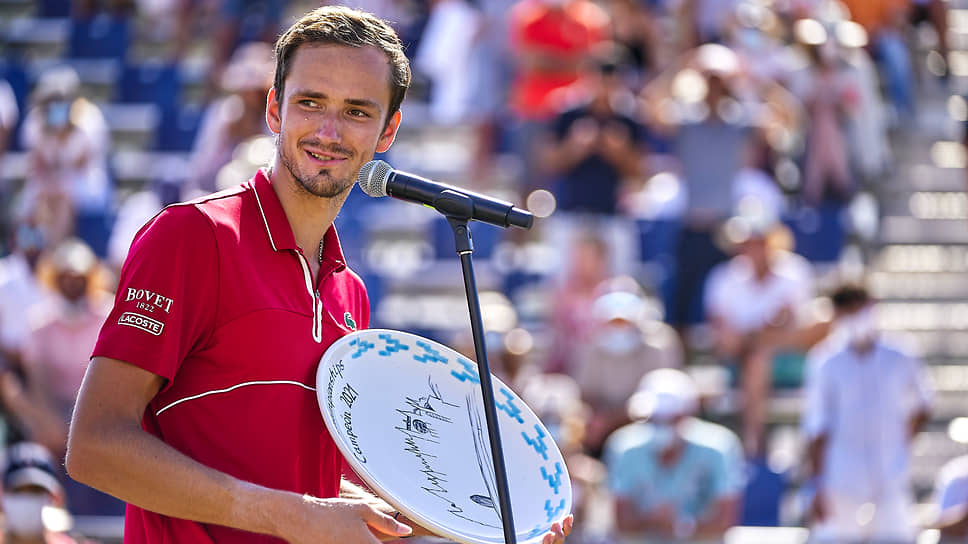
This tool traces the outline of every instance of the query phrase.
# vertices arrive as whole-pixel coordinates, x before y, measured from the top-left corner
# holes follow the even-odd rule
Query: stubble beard
[[[331,199],[341,196],[351,189],[356,180],[338,178],[334,177],[328,169],[320,169],[314,172],[307,172],[300,169],[297,162],[290,154],[281,135],[276,134],[276,145],[280,152],[280,161],[300,187],[308,193],[317,197]],[[338,151],[345,153],[350,159],[354,156],[342,148]]]

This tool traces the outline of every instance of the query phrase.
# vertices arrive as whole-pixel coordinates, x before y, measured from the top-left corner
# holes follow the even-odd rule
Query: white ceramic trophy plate
[[[375,492],[411,519],[438,534],[466,544],[503,544],[504,537],[477,365],[450,348],[420,336],[394,330],[372,329],[352,333],[334,343],[321,358],[316,377],[317,395],[322,416],[334,440],[353,469]],[[563,458],[547,429],[515,393],[495,377],[492,381],[508,478],[516,540],[521,544],[537,543],[555,521],[559,521],[572,510],[572,490]]]

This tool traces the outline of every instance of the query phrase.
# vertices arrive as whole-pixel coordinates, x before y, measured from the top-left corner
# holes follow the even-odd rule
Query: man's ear
[[[279,109],[279,103],[276,88],[272,87],[267,94],[266,115],[266,123],[272,133],[277,134],[281,133],[281,119]]]
[[[386,126],[377,143],[376,152],[381,153],[387,151],[393,142],[401,122],[402,116],[401,112],[397,110],[390,119]]]

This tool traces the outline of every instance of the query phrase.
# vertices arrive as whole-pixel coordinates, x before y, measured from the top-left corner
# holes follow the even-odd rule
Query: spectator
[[[719,265],[710,273],[706,288],[706,313],[713,332],[716,355],[737,373],[743,394],[742,438],[747,453],[753,456],[761,454],[767,403],[775,368],[797,387],[802,373],[802,354],[812,343],[821,339],[827,330],[810,324],[805,311],[813,295],[813,278],[809,263],[800,256],[788,251],[790,235],[774,215],[748,212],[734,217],[724,225],[724,237],[731,243],[736,255],[728,261]]]
[[[935,524],[941,534],[937,544],[960,544],[968,541],[968,456],[963,455],[950,460],[940,469],[936,481],[933,501],[938,509],[938,516]]]
[[[620,70],[624,50],[609,44],[596,51],[593,65],[580,82],[557,93],[568,106],[550,122],[551,133],[540,148],[539,161],[552,181],[551,189],[557,200],[557,211],[553,219],[556,223],[552,231],[558,250],[566,254],[576,231],[594,231],[609,241],[617,272],[627,272],[633,257],[634,229],[630,222],[619,215],[619,201],[633,183],[640,180],[643,169],[645,129],[636,119],[634,94],[622,81]]]
[[[681,16],[688,33],[689,41],[686,46],[693,47],[709,43],[721,43],[727,35],[727,31],[740,0],[684,0],[681,5]]]
[[[816,490],[812,505],[814,535],[818,542],[876,541],[913,542],[915,532],[909,474],[911,440],[927,420],[930,393],[920,360],[881,336],[875,324],[874,304],[864,287],[846,285],[837,289],[831,296],[839,331],[810,351],[802,426],[809,443],[808,456]]]
[[[3,543],[8,544],[72,544],[77,542],[63,532],[69,527],[69,517],[62,507],[64,496],[63,488],[55,475],[54,462],[49,452],[41,444],[22,442],[13,445],[7,451],[7,459],[3,475],[3,494],[2,501],[4,520]]]
[[[28,322],[25,316],[29,309],[45,300],[49,295],[49,290],[38,281],[37,268],[45,247],[44,237],[40,229],[29,223],[25,222],[16,226],[12,233],[11,253],[0,260],[0,352],[8,368],[19,368],[23,343],[29,331]]]
[[[578,366],[574,358],[579,346],[589,341],[594,324],[594,320],[589,310],[595,300],[599,296],[598,287],[611,276],[610,253],[607,245],[600,237],[587,233],[576,239],[566,262],[560,284],[556,288],[551,299],[551,323],[552,343],[544,371],[559,373],[568,373]]]
[[[797,41],[805,47],[811,65],[800,79],[801,85],[797,92],[806,110],[806,151],[804,159],[802,194],[804,200],[810,204],[817,204],[824,200],[847,201],[855,189],[848,153],[846,129],[859,106],[860,92],[842,59],[839,45],[818,20],[802,19],[795,24],[794,31]]]
[[[14,136],[14,129],[16,128],[19,118],[19,110],[16,99],[16,96],[10,84],[5,79],[0,79],[0,164]],[[0,187],[0,194],[6,194],[6,187]]]
[[[92,251],[78,239],[69,239],[52,251],[49,262],[56,295],[34,308],[30,315],[31,329],[24,341],[23,352],[24,389],[21,395],[12,381],[20,381],[14,376],[5,376],[4,400],[14,414],[23,423],[32,439],[43,444],[56,455],[61,456],[65,453],[67,428],[79,386],[86,368],[87,354],[92,350],[100,328],[107,314],[104,301],[91,294],[95,287],[93,279],[98,261]]]
[[[914,114],[915,102],[915,81],[914,72],[904,34],[907,27],[911,0],[886,0],[875,2],[864,0],[844,0],[843,4],[848,8],[852,20],[862,25],[870,36],[872,54],[878,61],[886,92],[894,107],[896,114],[903,118]]]
[[[650,76],[659,66],[661,53],[660,46],[661,29],[655,6],[650,2],[642,2],[634,0],[610,0],[607,4],[612,23],[612,38],[629,52],[634,83],[638,84]]]
[[[852,85],[858,92],[857,104],[849,118],[851,123],[846,127],[851,163],[861,180],[873,180],[887,171],[892,161],[892,154],[887,135],[887,126],[884,113],[885,109],[880,91],[879,75],[867,49],[868,37],[863,27],[856,22],[845,20],[836,22],[835,35],[840,45],[844,62],[844,77],[853,81]]]
[[[252,42],[238,49],[223,74],[221,80],[224,95],[210,104],[206,110],[194,143],[186,187],[189,192],[211,193],[217,190],[218,172],[231,161],[237,146],[252,137],[269,134],[264,115],[264,109],[267,92],[272,85],[273,59],[271,45],[260,42]],[[231,180],[230,186],[241,180]]]
[[[571,85],[578,81],[581,67],[588,59],[594,48],[608,37],[609,14],[589,0],[521,0],[512,7],[509,24],[511,29],[512,53],[517,64],[516,78],[512,84],[511,99],[515,114],[524,119],[546,119],[554,113],[555,106],[551,98],[554,91]]]
[[[48,263],[56,295],[35,309],[31,316],[31,331],[25,340],[23,352],[23,380],[11,373],[2,377],[0,393],[5,404],[20,423],[27,437],[42,444],[61,460],[65,454],[68,428],[77,394],[100,328],[108,314],[110,299],[98,291],[99,262],[92,251],[78,239],[68,239],[53,250]],[[61,472],[65,482],[67,505],[74,514],[119,515],[123,514],[123,503],[69,479]]]
[[[591,0],[519,0],[511,9],[508,20],[511,57],[515,64],[509,99],[511,112],[519,122],[511,134],[513,148],[523,162],[523,185],[528,188],[539,186],[534,156],[537,152],[532,144],[556,110],[552,96],[555,91],[572,85],[579,79],[580,69],[595,47],[607,38],[609,21],[608,13]]]
[[[731,214],[734,180],[749,157],[750,147],[760,139],[772,143],[776,141],[776,131],[791,132],[798,118],[799,107],[787,92],[774,83],[767,82],[758,85],[746,79],[740,68],[740,59],[734,51],[721,45],[709,44],[687,53],[682,59],[646,86],[642,93],[644,113],[649,123],[672,140],[687,201],[676,251],[676,286],[666,320],[685,333],[685,327],[703,321],[703,289],[708,271],[728,257],[713,241],[718,228]]]
[[[52,69],[42,75],[33,92],[33,105],[23,123],[23,141],[28,153],[29,172],[23,195],[25,215],[34,218],[42,229],[49,245],[56,245],[75,232],[100,254],[106,249],[109,211],[113,203],[113,186],[108,173],[107,156],[110,145],[108,127],[99,107],[80,95],[80,79],[73,69],[65,66]]]
[[[645,128],[636,120],[635,101],[630,89],[623,83],[620,71],[622,49],[605,46],[609,49],[594,60],[593,66],[579,83],[558,93],[567,104],[564,110],[556,115],[551,122],[551,137],[542,153],[542,164],[554,181],[553,190],[559,211],[609,216],[618,213],[618,203],[625,182],[637,179],[642,174]]]
[[[615,496],[617,528],[621,536],[649,542],[692,541],[703,539],[718,540],[737,519],[739,502],[742,489],[742,459],[736,437],[723,428],[694,419],[699,407],[698,391],[688,375],[673,369],[659,369],[648,374],[642,381],[640,390],[629,401],[629,415],[638,421],[616,431],[606,443],[605,457],[611,490]]]
[[[430,81],[429,113],[433,122],[445,125],[452,125],[466,121],[474,108],[472,100],[477,82],[475,78],[476,63],[482,60],[475,57],[475,44],[482,30],[483,16],[468,0],[432,0],[430,14],[420,41],[420,45],[414,57],[414,68],[424,74]]]
[[[608,435],[621,426],[629,422],[626,405],[642,378],[650,371],[658,368],[677,367],[682,365],[684,355],[678,338],[673,329],[659,320],[659,315],[649,316],[646,300],[637,294],[619,291],[604,294],[595,301],[591,309],[595,327],[589,340],[577,346],[575,361],[578,365],[570,371],[581,388],[582,400],[590,409],[585,438],[586,450],[594,456],[600,455],[602,445]]]

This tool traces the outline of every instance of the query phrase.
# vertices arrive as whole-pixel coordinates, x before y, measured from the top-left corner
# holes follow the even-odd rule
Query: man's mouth
[[[343,157],[326,154],[318,153],[306,150],[307,154],[316,160],[322,162],[332,162],[344,159]]]

